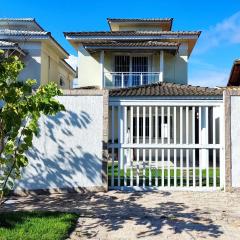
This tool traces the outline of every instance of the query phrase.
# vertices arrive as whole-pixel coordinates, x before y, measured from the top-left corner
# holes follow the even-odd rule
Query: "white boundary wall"
[[[53,117],[42,117],[39,122],[40,126],[40,135],[34,139],[33,149],[28,154],[30,162],[28,167],[24,170],[22,180],[18,181],[16,191],[43,190],[53,191],[61,189],[76,189],[83,188],[95,190],[101,188],[106,189],[106,185],[103,174],[103,148],[104,120],[103,116],[104,110],[104,91],[93,91],[91,96],[91,90],[86,90],[86,95],[67,95],[58,97],[59,101],[65,106],[67,112],[61,112]],[[80,92],[84,94],[84,89]]]

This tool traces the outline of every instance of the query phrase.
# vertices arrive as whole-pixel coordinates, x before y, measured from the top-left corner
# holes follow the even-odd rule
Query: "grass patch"
[[[50,212],[8,212],[6,213],[0,213],[0,240],[59,240],[66,239],[69,233],[73,228],[78,218],[77,214],[70,213]]]

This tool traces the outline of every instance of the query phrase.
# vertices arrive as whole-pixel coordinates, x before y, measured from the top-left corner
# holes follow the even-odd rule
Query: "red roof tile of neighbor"
[[[240,60],[235,60],[235,61],[232,68],[229,79],[227,86],[240,86]]]
[[[69,37],[73,36],[77,37],[78,36],[150,36],[169,35],[195,35],[199,36],[201,33],[201,31],[94,31],[92,32],[64,32],[64,35]]]
[[[223,89],[215,88],[201,87],[197,86],[185,85],[170,83],[163,83],[159,82],[159,83],[135,87],[112,89],[109,92],[110,97],[121,97],[142,96],[222,96],[223,92]]]

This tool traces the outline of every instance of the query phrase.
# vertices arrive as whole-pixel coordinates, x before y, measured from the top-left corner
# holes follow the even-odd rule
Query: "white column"
[[[162,82],[163,82],[164,74],[164,53],[162,49],[160,52],[160,62],[159,77],[159,81]]]
[[[104,75],[104,51],[101,51],[100,54],[100,80],[102,88],[106,87],[105,86]]]

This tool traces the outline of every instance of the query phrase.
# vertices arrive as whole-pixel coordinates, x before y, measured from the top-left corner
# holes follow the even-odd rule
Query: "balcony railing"
[[[154,83],[161,81],[161,76],[159,72],[105,72],[104,75],[104,83],[106,88],[122,88],[126,87],[139,86]]]

